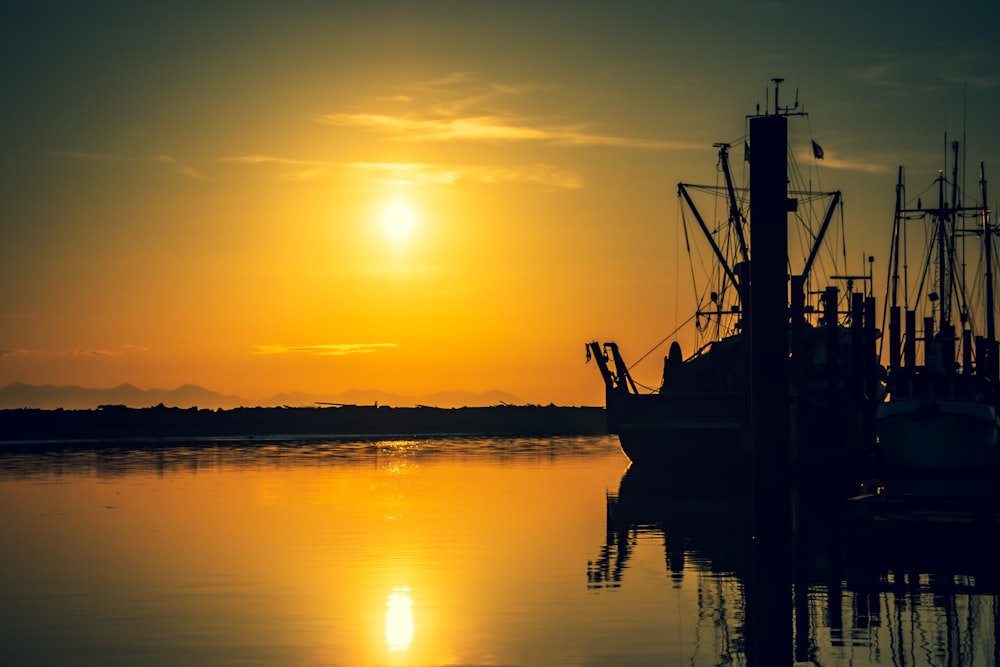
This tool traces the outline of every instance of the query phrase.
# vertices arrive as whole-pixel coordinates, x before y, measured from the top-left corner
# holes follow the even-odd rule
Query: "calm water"
[[[238,447],[232,445],[0,454],[0,665],[747,665],[748,560],[741,524],[747,504],[737,497],[677,494],[635,476],[613,437],[550,439],[458,439]],[[795,615],[782,640],[801,665],[995,665],[1000,652],[996,578],[978,555],[946,550],[946,559],[921,560],[909,549],[857,565],[826,538],[827,531],[818,520],[795,556],[795,592],[786,598]]]

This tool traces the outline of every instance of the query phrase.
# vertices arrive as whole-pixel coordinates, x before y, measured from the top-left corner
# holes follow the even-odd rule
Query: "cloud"
[[[927,53],[920,55],[909,53],[879,53],[869,55],[867,64],[849,69],[848,74],[861,84],[879,88],[889,94],[899,96],[920,96],[936,93],[956,84],[967,85],[975,89],[994,89],[1000,87],[1000,75],[997,71],[995,55],[989,52],[966,49],[945,54]]]
[[[220,158],[224,162],[247,165],[275,165],[281,167],[289,168],[281,174],[281,178],[288,180],[311,180],[326,174],[334,163],[324,161],[288,158],[270,155],[254,154],[230,156]]]
[[[56,155],[67,158],[97,161],[163,164],[169,166],[174,173],[193,178],[205,180],[206,176],[190,165],[181,161],[171,155],[135,156],[123,156],[85,152],[68,151],[56,153]]]
[[[146,351],[146,347],[129,345],[120,350],[115,350],[96,348],[78,348],[59,350],[28,349],[24,348],[0,350],[0,358],[19,356],[48,357],[94,357],[99,358],[120,357],[135,351]]]
[[[396,347],[396,343],[373,343],[369,344],[334,344],[300,345],[269,344],[256,346],[254,354],[264,355],[298,353],[322,356],[341,356],[351,354],[360,354],[371,353],[384,348]]]
[[[455,71],[436,78],[415,82],[403,87],[404,93],[398,97],[404,102],[424,102],[426,107],[434,113],[453,116],[462,113],[466,109],[495,106],[500,99],[524,96],[529,93],[541,90],[547,90],[553,87],[534,84],[525,84],[515,85],[492,82],[483,83],[476,80],[469,72]]]
[[[507,84],[477,81],[469,73],[460,71],[404,86],[394,94],[368,98],[370,105],[382,109],[319,114],[314,117],[318,123],[340,127],[360,128],[384,134],[391,140],[413,142],[532,142],[560,146],[587,147],[605,147],[648,150],[702,150],[703,145],[680,141],[622,136],[595,131],[588,123],[558,121],[549,116],[526,115],[512,111],[512,100],[516,99],[521,106],[527,105],[529,94],[553,91],[554,86],[534,84]]]
[[[342,113],[317,115],[317,122],[337,126],[359,127],[383,132],[400,141],[420,142],[474,141],[497,142],[535,142],[561,146],[586,147],[606,147],[651,150],[702,150],[704,146],[689,142],[628,137],[595,133],[580,125],[556,125],[534,124],[529,120],[497,116],[468,116],[457,118],[420,118],[408,115],[397,115],[366,113]]]
[[[584,187],[583,177],[579,172],[546,164],[533,164],[510,167],[496,168],[489,168],[485,167],[474,170],[471,174],[472,178],[479,182],[488,184],[514,182],[530,182],[557,189],[580,189]]]
[[[884,164],[869,162],[842,160],[832,157],[827,157],[822,161],[822,165],[830,169],[852,171],[873,174],[889,173],[893,168]]]
[[[242,164],[248,164],[252,165],[263,164],[275,164],[283,166],[325,166],[332,163],[321,161],[288,158],[269,155],[255,154],[246,155],[223,157],[221,161]]]
[[[835,170],[860,172],[871,174],[889,173],[893,169],[888,162],[866,161],[847,159],[840,157],[824,145],[825,158],[815,161],[816,166]],[[807,148],[797,158],[801,164],[812,164],[814,159],[811,149]]]
[[[458,165],[426,163],[368,162],[340,163],[298,159],[267,155],[252,154],[222,158],[224,162],[250,166],[267,165],[296,168],[293,172],[283,173],[282,178],[310,179],[335,172],[344,178],[358,182],[397,185],[450,185],[463,181],[490,185],[515,182],[530,183],[553,189],[578,189],[584,187],[583,176],[579,171],[542,163],[508,166],[470,165]]]
[[[412,163],[347,163],[340,166],[354,179],[369,182],[406,185],[433,184],[449,185],[462,181],[489,185],[514,182],[529,183],[555,189],[579,189],[584,187],[583,176],[579,171],[542,163],[507,166],[470,166]]]

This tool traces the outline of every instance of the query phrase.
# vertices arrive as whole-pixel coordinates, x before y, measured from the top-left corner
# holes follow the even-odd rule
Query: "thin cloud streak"
[[[249,155],[229,156],[221,158],[223,162],[254,165],[261,164],[275,164],[283,166],[328,166],[333,163],[323,161],[288,158],[276,156],[259,154],[247,154]]]
[[[397,185],[452,185],[462,181],[490,185],[505,183],[530,183],[553,189],[580,189],[584,187],[584,179],[579,171],[542,163],[502,167],[481,165],[465,166],[428,163],[361,162],[341,163],[305,160],[275,156],[254,154],[250,155],[224,157],[222,161],[233,164],[253,166],[300,167],[305,168],[285,174],[281,178],[313,179],[337,170],[344,178],[358,182]]]
[[[202,180],[208,179],[207,177],[190,165],[185,163],[170,155],[156,155],[143,157],[127,156],[120,156],[96,153],[71,151],[65,151],[54,154],[61,157],[96,161],[162,164],[169,166],[175,173],[185,176]]]
[[[441,184],[448,185],[463,181],[489,185],[505,183],[530,183],[556,189],[580,189],[584,187],[583,176],[577,171],[541,163],[505,167],[493,166],[458,166],[410,163],[351,163],[340,165],[354,178],[361,181],[392,184]]]
[[[814,159],[811,150],[804,151],[798,158],[801,164],[807,164],[811,163],[818,167],[823,167],[835,170],[859,172],[869,174],[881,174],[890,172],[894,169],[885,163],[855,160],[841,158],[832,153],[829,149],[825,149],[825,153],[823,159]]]
[[[989,54],[973,49],[968,49],[940,57],[929,55],[916,55],[912,53],[879,53],[870,55],[868,64],[848,69],[848,75],[860,83],[881,89],[888,94],[910,97],[919,97],[940,92],[949,86],[966,85],[976,89],[987,90],[1000,87],[1000,76],[990,64],[992,60]]]
[[[145,351],[146,348],[134,346],[127,346],[124,350],[117,350],[80,348],[64,350],[46,350],[21,348],[0,350],[0,358],[5,358],[19,356],[46,357],[52,358],[65,357],[94,357],[98,358],[121,357],[133,351]]]
[[[826,157],[822,162],[822,166],[836,170],[859,172],[871,174],[881,174],[890,172],[894,169],[886,165],[866,162],[843,160],[831,157]]]
[[[297,353],[324,356],[342,356],[350,354],[363,354],[372,353],[381,349],[397,347],[396,343],[371,343],[369,344],[334,344],[300,345],[269,344],[256,346],[254,354],[260,355],[289,354]]]
[[[357,127],[385,131],[398,141],[420,142],[475,141],[498,142],[536,142],[554,145],[580,147],[605,147],[650,150],[704,150],[703,145],[680,141],[636,138],[588,133],[583,126],[532,126],[515,122],[496,116],[473,116],[451,119],[422,119],[405,116],[365,113],[320,114],[316,119],[319,123],[344,127]]]

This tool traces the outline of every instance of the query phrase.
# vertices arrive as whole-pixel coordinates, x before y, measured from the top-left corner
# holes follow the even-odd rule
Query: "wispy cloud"
[[[525,107],[525,98],[540,92],[551,92],[553,87],[535,84],[513,85],[479,81],[466,72],[451,72],[440,77],[416,82],[390,91],[365,98],[361,103],[365,110],[318,114],[314,119],[321,124],[375,133],[390,141],[405,142],[435,142],[503,144],[524,143],[564,147],[600,147],[657,151],[680,150],[707,150],[703,144],[686,141],[626,136],[598,131],[592,125],[548,116],[526,115],[513,112],[515,103]],[[221,161],[231,164],[272,168],[280,179],[301,180],[329,176],[367,183],[398,185],[448,185],[465,182],[493,185],[507,183],[528,183],[552,190],[584,188],[585,180],[580,170],[544,162],[525,164],[475,164],[367,161],[341,162],[290,157],[280,155],[250,153],[225,157]]]
[[[591,123],[560,120],[549,115],[526,115],[513,110],[515,97],[522,107],[528,103],[523,99],[533,93],[550,91],[554,87],[536,84],[508,84],[479,81],[466,72],[452,72],[437,78],[411,84],[395,94],[369,98],[370,105],[384,109],[319,114],[314,118],[319,123],[341,127],[359,128],[383,134],[390,140],[412,142],[532,142],[560,146],[583,147],[605,147],[648,150],[679,150],[704,149],[701,145],[684,141],[625,136],[597,131]]]
[[[259,154],[242,155],[223,157],[222,162],[247,165],[271,165],[283,168],[280,178],[290,180],[309,180],[324,176],[335,163],[317,160],[299,159]]]
[[[396,343],[370,343],[368,344],[334,344],[300,345],[269,344],[256,346],[254,353],[260,355],[285,354],[308,354],[322,356],[341,356],[351,354],[362,354],[375,352],[380,349],[396,347]]]
[[[292,169],[281,174],[281,178],[309,179],[335,173],[343,178],[359,182],[398,185],[451,185],[462,181],[489,184],[521,182],[534,184],[553,189],[576,189],[584,187],[584,179],[579,171],[542,163],[506,166],[472,165],[455,165],[431,163],[361,162],[345,163],[298,159],[266,155],[253,154],[222,158],[228,163],[252,166],[269,166]]]
[[[402,185],[435,184],[451,184],[463,181],[490,185],[504,183],[529,183],[555,189],[578,189],[584,187],[584,179],[579,171],[542,163],[506,166],[469,166],[414,163],[347,163],[339,166],[354,180]]]
[[[456,118],[421,118],[411,115],[397,115],[366,113],[340,113],[317,115],[317,122],[331,125],[357,127],[383,132],[395,140],[413,142],[475,141],[496,142],[536,142],[563,146],[586,147],[606,147],[651,150],[680,150],[703,149],[703,145],[682,141],[627,137],[593,132],[583,125],[559,125],[502,116],[468,116]]]
[[[828,148],[824,147],[824,158],[815,162],[817,166],[835,170],[850,171],[873,174],[889,173],[893,168],[886,162],[871,160],[859,160],[846,158],[839,156]],[[812,162],[814,158],[811,149],[806,148],[797,158],[801,164],[807,164]]]
[[[991,89],[1000,87],[1000,75],[996,68],[996,57],[990,53],[969,49],[944,55],[929,53],[918,55],[911,53],[877,53],[866,56],[868,63],[849,69],[848,74],[859,83],[881,89],[888,94],[902,96],[917,96],[938,92],[947,86],[961,84],[980,89]]]
[[[584,187],[584,182],[582,174],[575,170],[567,169],[546,164],[533,164],[508,167],[481,167],[470,171],[470,176],[476,181],[488,184],[518,182],[529,182],[556,189],[580,189]]]
[[[88,358],[86,357],[103,358],[121,357],[134,352],[145,352],[147,348],[140,346],[124,346],[123,348],[117,349],[89,348],[77,348],[54,350],[19,348],[0,350],[0,358],[20,356],[43,357],[55,358],[65,357]]]
[[[66,158],[97,161],[160,164],[166,165],[175,173],[192,178],[205,179],[205,175],[197,170],[192,166],[170,155],[136,156],[126,156],[85,152],[67,151],[54,154]]]
[[[892,167],[882,164],[872,162],[868,162],[848,160],[841,160],[833,157],[823,159],[823,166],[831,169],[838,170],[852,171],[873,174],[887,173],[892,171]]]

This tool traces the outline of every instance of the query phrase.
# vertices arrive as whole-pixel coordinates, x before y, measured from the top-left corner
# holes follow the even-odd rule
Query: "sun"
[[[413,231],[416,223],[416,217],[413,211],[406,203],[396,202],[389,205],[386,209],[383,215],[383,225],[386,231],[392,239],[401,240],[408,238]]]

